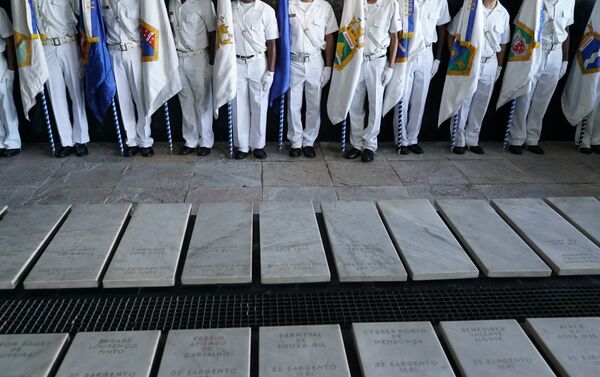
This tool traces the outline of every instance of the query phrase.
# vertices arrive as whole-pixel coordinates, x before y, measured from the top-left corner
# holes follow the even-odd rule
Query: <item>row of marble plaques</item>
[[[557,275],[600,274],[600,201],[594,198],[550,198],[546,201],[538,199],[462,200],[438,200],[435,207],[427,200],[403,200],[372,202],[339,201],[321,204],[326,238],[331,248],[336,271],[340,282],[457,279],[477,278],[480,270],[488,277],[531,277],[548,276],[554,271]],[[251,204],[239,203],[200,204],[185,259],[181,257],[184,239],[190,222],[191,204],[139,204],[133,212],[130,204],[98,205],[46,205],[9,209],[0,222],[0,289],[14,289],[22,279],[25,289],[94,288],[101,284],[107,288],[174,286],[179,263],[184,263],[180,279],[182,284],[240,284],[252,282],[253,211]],[[259,225],[261,282],[265,284],[328,282],[331,276],[320,229],[312,204],[299,202],[264,202],[261,208]]]
[[[299,377],[351,377],[346,351],[348,346],[356,349],[363,377],[452,377],[458,375],[465,377],[549,377],[558,375],[564,377],[591,377],[600,375],[600,318],[582,318],[528,319],[522,328],[515,320],[441,322],[436,329],[428,322],[358,323],[352,325],[352,337],[345,342],[339,325],[263,327],[258,330],[258,377],[294,376]],[[174,330],[167,333],[164,347],[160,345],[161,331],[92,332],[76,334],[71,343],[68,334],[0,335],[0,376],[49,377],[55,369],[57,377],[114,376],[150,377],[151,370],[157,370],[157,377],[192,376],[210,377],[214,376],[249,377],[251,368],[251,330],[247,328],[232,329]]]

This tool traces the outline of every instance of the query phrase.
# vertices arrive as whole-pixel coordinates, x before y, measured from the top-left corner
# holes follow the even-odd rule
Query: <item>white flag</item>
[[[482,53],[485,45],[483,4],[481,0],[465,0],[459,14],[453,22],[457,22],[456,32],[447,72],[440,107],[438,126],[457,112],[465,100],[472,97],[476,92],[480,75]]]
[[[365,0],[345,0],[341,21],[341,26],[338,35],[333,73],[331,82],[330,93],[327,103],[328,116],[333,124],[337,124],[346,119],[360,76],[363,59],[365,24],[365,13],[364,4]]]
[[[515,29],[511,43],[507,66],[505,72],[501,91],[497,106],[499,108],[508,102],[521,96],[527,94],[530,90],[533,82],[533,78],[541,63],[542,53],[541,49],[542,29],[542,23],[544,15],[544,11],[543,0],[524,0],[516,20],[514,21]]]
[[[11,0],[14,32],[14,37],[20,80],[20,90],[25,116],[29,121],[29,112],[36,102],[36,96],[44,90],[44,84],[49,78],[49,73],[42,43],[42,36],[39,32],[34,12],[32,10],[32,0]]]
[[[148,119],[160,107],[181,90],[182,86],[178,69],[179,65],[177,52],[164,0],[143,0],[141,4],[141,19],[140,23],[143,83],[145,110]]]
[[[214,114],[215,120],[218,116],[219,108],[231,101],[236,97],[237,89],[237,67],[235,45],[233,29],[233,20],[231,0],[218,0],[216,12],[217,18],[217,24],[215,49],[215,59],[213,67],[213,94]]]
[[[595,5],[578,49],[561,99],[563,111],[568,121],[574,126],[578,124],[595,109],[600,100],[600,1],[596,1]]]

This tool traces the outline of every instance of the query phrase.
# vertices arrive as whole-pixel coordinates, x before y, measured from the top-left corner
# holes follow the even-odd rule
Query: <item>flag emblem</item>
[[[31,39],[25,35],[15,32],[14,37],[16,49],[16,54],[18,66],[19,68],[23,68],[28,67],[32,65],[32,52]]]
[[[159,30],[147,23],[142,21],[141,24],[141,36],[142,62],[151,62],[159,60]]]
[[[509,61],[530,61],[534,48],[538,47],[536,42],[534,40],[534,31],[522,23],[517,20],[515,23],[516,27],[513,38],[513,42],[510,49],[509,57]]]
[[[409,44],[410,38],[403,35],[399,42],[397,52],[396,59],[396,63],[400,63],[407,62],[409,57]]]
[[[336,52],[334,68],[339,71],[342,71],[352,60],[358,49],[364,47],[364,43],[363,39],[364,35],[364,29],[361,25],[361,20],[353,17],[347,26],[342,26],[339,31],[338,39],[336,48]]]
[[[581,70],[583,74],[590,74],[600,72],[600,34],[595,32],[590,22],[588,30],[583,36],[577,53],[577,57]]]
[[[230,32],[229,27],[226,23],[224,16],[219,16],[217,20],[217,36],[216,40],[217,44],[217,47],[233,44],[233,34]]]
[[[477,53],[477,47],[473,46],[470,42],[460,40],[461,36],[457,34],[451,54],[447,75],[458,76],[470,76],[473,65],[474,59]]]

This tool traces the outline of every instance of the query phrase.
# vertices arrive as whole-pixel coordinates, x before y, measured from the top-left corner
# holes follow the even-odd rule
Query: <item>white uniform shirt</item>
[[[410,42],[414,46],[410,49],[416,52],[422,52],[428,46],[438,41],[436,26],[447,24],[451,21],[447,0],[415,0],[414,4],[415,8],[415,32]],[[414,54],[411,58],[415,58]]]
[[[140,38],[140,0],[101,0],[101,4],[104,21],[106,26],[107,44],[116,44],[125,43],[131,41],[139,42]]]
[[[68,36],[75,36],[77,32],[78,15],[80,14],[80,0],[37,0],[34,2],[36,10],[35,10],[39,28],[41,33],[48,39],[57,38],[62,38]]]
[[[502,44],[508,44],[510,41],[510,15],[503,5],[498,0],[496,7],[490,10],[484,7],[484,16],[486,20],[484,27],[486,35],[485,41],[485,46],[483,52],[482,57],[487,58],[492,56],[499,52]],[[453,20],[448,27],[448,33],[452,35],[456,34],[458,25],[460,12],[462,12],[462,7],[457,16]]]
[[[169,9],[169,15],[174,31],[174,37],[178,51],[190,52],[204,50],[209,46],[208,33],[212,32],[216,30],[216,13],[212,1],[206,0],[188,0],[182,4],[181,0],[170,0]]]
[[[266,42],[272,40],[279,38],[278,26],[274,9],[260,0],[257,0],[246,8],[243,8],[239,0],[233,3],[234,34],[235,42],[236,54],[240,56],[251,56],[263,53],[267,51]],[[253,41],[252,45],[248,40]],[[244,38],[244,31],[246,35]]]
[[[574,23],[574,12],[575,0],[543,0],[545,13],[542,37],[542,44],[548,46],[561,44],[568,38],[567,27]]]
[[[338,24],[332,6],[327,2],[323,0],[314,0],[309,3],[303,3],[299,0],[291,0],[289,4],[290,27],[291,43],[291,52],[295,54],[313,54],[326,48],[325,36],[338,31]],[[307,29],[306,34],[303,29]],[[308,32],[310,37],[306,36]]]
[[[13,34],[13,27],[10,19],[4,9],[0,7],[0,55],[6,50],[6,43],[3,38],[10,38]]]
[[[399,14],[398,2],[395,0],[378,0],[372,4],[367,3],[366,14],[365,39],[364,55],[367,56],[381,53],[385,54],[386,50],[390,43],[390,33],[396,33],[402,30],[402,23]]]

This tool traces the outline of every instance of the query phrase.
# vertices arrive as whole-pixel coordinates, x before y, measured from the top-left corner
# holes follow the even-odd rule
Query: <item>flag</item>
[[[568,121],[574,126],[578,124],[595,109],[600,100],[600,1],[596,1],[584,34],[577,50],[576,54],[575,61],[572,65],[568,79],[561,99],[563,111]]]
[[[451,53],[440,106],[438,125],[440,125],[458,111],[463,102],[474,95],[477,89],[480,73],[482,53],[485,42],[483,5],[481,0],[465,0],[460,12],[454,22],[458,22],[454,42]]]
[[[49,72],[43,48],[42,41],[43,35],[40,34],[35,17],[32,0],[11,0],[11,4],[13,20],[15,48],[20,78],[20,90],[25,116],[29,121],[29,112],[36,102],[36,96],[44,90],[44,84],[49,78]]]
[[[337,124],[346,119],[352,100],[355,91],[359,81],[363,58],[365,26],[365,19],[364,0],[346,0],[344,4],[336,48],[333,73],[331,82],[330,91],[333,95],[329,95],[327,105],[328,116],[333,124]]]
[[[499,108],[508,102],[521,96],[527,94],[530,90],[533,82],[533,78],[541,63],[542,53],[541,49],[542,31],[544,16],[544,11],[543,0],[524,0],[521,6],[518,16],[514,23],[515,27],[509,53],[508,62],[505,72],[501,91],[497,106]]]
[[[237,67],[234,35],[233,28],[233,18],[231,0],[218,0],[216,12],[217,18],[217,22],[215,50],[215,59],[213,67],[213,90],[214,118],[218,117],[219,108],[231,101],[236,97],[237,89]]]
[[[116,92],[116,84],[110,56],[106,44],[106,37],[99,0],[81,0],[81,13],[79,19],[79,25],[81,33],[82,55],[84,66],[84,70],[86,90],[85,92],[86,100],[90,110],[98,122],[102,122],[109,107],[114,99]]]
[[[179,64],[177,52],[164,0],[145,0],[140,2],[141,6],[140,37],[142,60],[142,68],[145,110],[148,119],[160,107],[181,90],[182,86],[178,70]]]
[[[270,91],[269,103],[272,107],[274,102],[287,92],[290,86],[291,66],[291,49],[290,32],[289,9],[289,4],[288,0],[278,0],[277,5],[277,18],[279,31],[280,35],[277,46],[276,66],[273,84]]]

